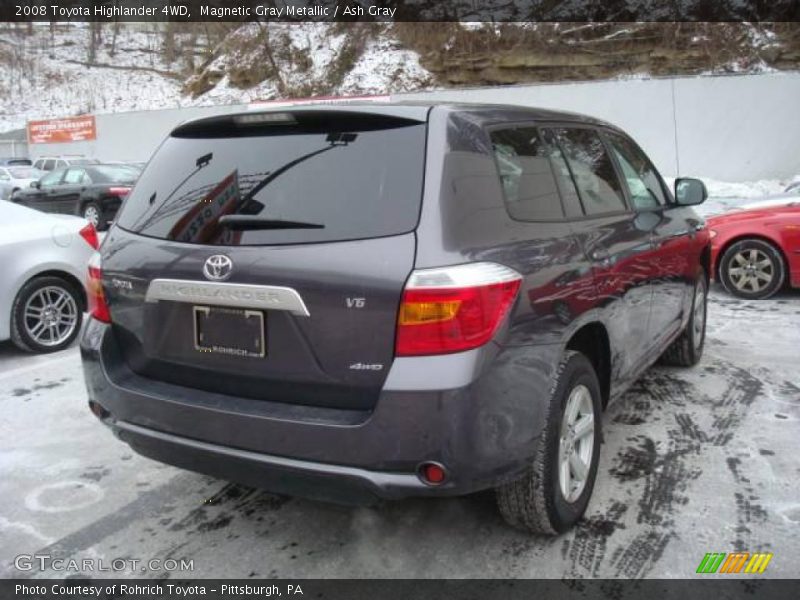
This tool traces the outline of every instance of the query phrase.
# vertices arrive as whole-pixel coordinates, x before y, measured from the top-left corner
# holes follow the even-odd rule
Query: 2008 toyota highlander
[[[139,453],[166,463],[282,493],[339,501],[463,494],[495,487],[500,511],[512,525],[535,532],[558,533],[570,527],[585,511],[597,474],[602,409],[660,357],[670,364],[692,366],[704,350],[710,238],[691,206],[706,199],[700,180],[678,179],[674,196],[642,150],[621,130],[589,117],[520,107],[476,105],[390,104],[313,107],[217,116],[177,126],[154,154],[90,267],[91,317],[80,342],[91,410]]]

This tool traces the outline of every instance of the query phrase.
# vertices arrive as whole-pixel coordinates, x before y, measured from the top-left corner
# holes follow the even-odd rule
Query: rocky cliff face
[[[427,86],[502,85],[541,81],[581,80],[633,76],[714,73],[796,69],[800,66],[800,27],[794,23],[752,25],[748,23],[529,23],[502,24],[414,23],[344,23],[336,24],[248,24],[232,31],[212,53],[212,58],[186,81],[185,90],[195,97],[204,94],[225,79],[233,87],[246,89],[272,82],[269,94],[283,97],[371,91],[399,91]],[[375,45],[383,45],[383,59],[392,62],[391,68],[375,81],[356,81],[348,77],[363,58],[376,50]]]
[[[420,64],[429,71],[437,84],[445,86],[472,85],[500,85],[542,81],[581,80],[653,75],[679,75],[797,69],[800,65],[800,27],[795,23],[756,25],[745,23],[637,23],[597,24],[548,23],[540,24],[485,25],[467,28],[457,25],[443,28],[429,24],[399,24],[395,26],[396,36],[420,54]]]

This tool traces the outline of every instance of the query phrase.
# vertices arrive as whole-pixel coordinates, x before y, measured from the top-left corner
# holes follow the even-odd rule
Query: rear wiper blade
[[[218,223],[231,229],[242,230],[264,230],[271,229],[275,230],[288,229],[321,229],[326,226],[322,224],[278,219],[271,219],[254,215],[248,215],[234,214],[221,216]]]

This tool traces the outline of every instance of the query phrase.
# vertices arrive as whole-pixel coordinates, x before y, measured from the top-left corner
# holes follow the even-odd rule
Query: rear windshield
[[[247,130],[231,125],[189,129],[167,139],[151,160],[124,205],[118,221],[119,227],[147,236],[183,242],[216,245],[264,245],[340,241],[387,236],[408,232],[416,228],[421,202],[425,140],[425,124],[395,117],[381,122],[370,119],[360,125],[356,118],[319,120],[310,124],[251,127]],[[220,217],[237,214],[232,223]]]

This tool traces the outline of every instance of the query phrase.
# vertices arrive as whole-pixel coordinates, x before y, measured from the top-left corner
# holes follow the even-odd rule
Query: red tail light
[[[99,247],[99,241],[95,227],[90,223],[89,223],[79,231],[80,236],[94,249],[97,250]]]
[[[109,323],[111,322],[110,312],[107,304],[102,285],[102,270],[100,266],[99,254],[96,254],[90,262],[88,268],[87,291],[89,308],[89,312],[92,317],[102,322]]]
[[[412,273],[406,286],[400,305],[396,340],[396,356],[408,356],[442,354],[463,351],[481,346],[493,337],[514,300],[520,287],[521,275],[512,269],[493,263],[473,263],[453,267],[419,270]]]
[[[108,193],[113,196],[124,197],[130,192],[132,188],[126,187],[115,186],[108,189]]]

